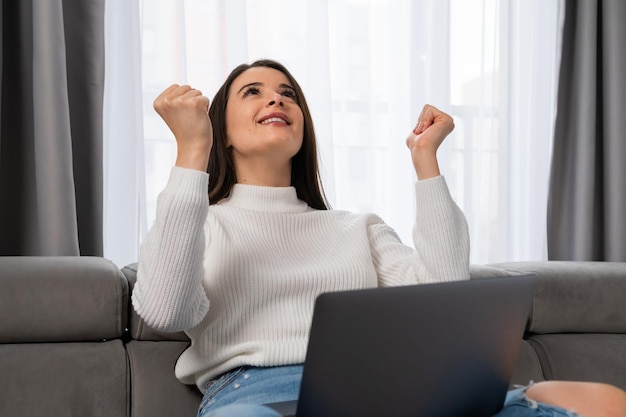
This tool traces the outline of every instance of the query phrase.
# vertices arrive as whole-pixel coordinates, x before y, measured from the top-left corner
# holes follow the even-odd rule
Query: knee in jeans
[[[558,381],[543,381],[533,385],[527,390],[526,394],[529,399],[571,410],[585,417],[626,417],[626,392],[610,384],[590,382]]]

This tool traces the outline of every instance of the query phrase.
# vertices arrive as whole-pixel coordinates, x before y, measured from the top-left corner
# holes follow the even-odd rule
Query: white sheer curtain
[[[113,261],[121,267],[136,261],[138,256],[138,244],[145,234],[147,226],[146,216],[144,154],[141,72],[141,44],[139,20],[139,6],[136,1],[118,0],[107,0],[105,7],[105,86],[103,119],[104,197],[103,220],[104,256]]]
[[[141,3],[135,21],[142,34],[142,80],[146,199],[146,209],[138,208],[148,227],[154,221],[156,197],[166,182],[175,157],[175,143],[170,133],[152,109],[152,100],[171,83],[190,83],[211,97],[234,66],[260,58],[273,58],[285,64],[304,87],[316,124],[325,186],[334,208],[377,213],[396,229],[405,243],[410,244],[414,213],[414,174],[404,141],[424,104],[428,102],[454,115],[457,128],[440,148],[440,163],[453,194],[469,220],[472,243],[472,263],[519,260],[545,259],[545,224],[548,176],[554,114],[562,0],[209,0],[161,0]],[[126,166],[129,177],[141,179],[140,164]],[[117,226],[112,218],[110,237]]]

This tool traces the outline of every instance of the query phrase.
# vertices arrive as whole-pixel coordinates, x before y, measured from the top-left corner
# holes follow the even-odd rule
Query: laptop
[[[530,311],[537,281],[534,275],[476,279],[465,281],[358,290],[321,294],[316,301],[298,401],[268,404],[284,416],[307,417],[483,417],[492,416],[502,408]]]

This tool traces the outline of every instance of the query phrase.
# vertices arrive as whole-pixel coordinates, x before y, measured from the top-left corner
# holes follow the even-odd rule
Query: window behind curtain
[[[316,123],[324,182],[334,208],[377,213],[394,228],[406,244],[411,244],[411,231],[414,221],[414,174],[405,140],[425,102],[437,106],[455,117],[456,130],[444,141],[439,153],[440,163],[454,197],[468,217],[472,242],[472,263],[545,258],[545,218],[560,30],[561,1],[433,0],[297,0],[256,1],[252,0],[172,0],[164,2],[144,2],[141,6],[143,101],[147,209],[145,215],[149,226],[154,220],[157,196],[167,180],[176,153],[175,140],[151,107],[153,99],[171,83],[190,83],[211,98],[230,70],[240,63],[269,57],[284,62],[302,85]]]

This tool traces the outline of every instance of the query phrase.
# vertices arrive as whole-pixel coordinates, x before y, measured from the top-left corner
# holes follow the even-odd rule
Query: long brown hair
[[[304,117],[304,135],[301,149],[292,157],[291,185],[295,187],[299,199],[304,200],[311,208],[325,210],[330,208],[325,196],[319,173],[316,141],[312,118],[302,90],[298,83],[284,65],[272,60],[259,60],[249,64],[243,64],[236,67],[229,75],[214,97],[209,110],[209,114],[213,127],[213,135],[214,139],[207,170],[209,174],[209,198],[210,204],[214,204],[229,196],[236,181],[235,170],[231,152],[227,145],[226,111],[231,85],[236,78],[251,67],[267,67],[275,69],[281,72],[286,76],[296,93],[296,102],[301,109]]]

